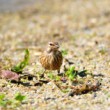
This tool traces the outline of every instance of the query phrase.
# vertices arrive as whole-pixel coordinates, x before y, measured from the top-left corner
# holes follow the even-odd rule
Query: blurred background
[[[0,12],[9,12],[10,11],[12,12],[13,11],[19,10],[25,8],[25,7],[34,4],[35,2],[39,0],[0,0]],[[39,1],[40,1],[40,0]]]
[[[8,36],[9,38],[8,34],[14,34],[15,37],[16,35],[16,40],[20,38],[22,39],[21,42],[24,43],[23,41],[28,42],[26,45],[39,45],[39,43],[40,43],[44,44],[50,40],[57,40],[62,42],[68,41],[68,43],[73,42],[74,42],[75,37],[81,36],[83,37],[88,36],[92,36],[97,35],[98,37],[101,36],[105,36],[105,34],[109,35],[110,23],[110,1],[108,0],[102,0],[104,1],[96,0],[67,0],[17,0],[0,0],[0,21],[1,19],[0,26],[0,33],[7,38]],[[27,37],[28,41],[24,41],[27,40],[23,38]],[[11,39],[14,35],[10,35]],[[29,40],[30,37],[34,39]],[[38,41],[39,38],[39,42]]]

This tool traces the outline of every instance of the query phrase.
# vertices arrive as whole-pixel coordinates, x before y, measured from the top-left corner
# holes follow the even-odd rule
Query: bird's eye
[[[50,42],[50,46],[53,46],[55,44],[51,43]]]

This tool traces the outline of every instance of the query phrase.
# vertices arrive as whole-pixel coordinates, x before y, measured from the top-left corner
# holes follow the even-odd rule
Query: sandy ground
[[[75,95],[72,97],[67,94],[60,91],[56,85],[52,81],[48,83],[41,86],[37,86],[19,85],[7,82],[5,79],[0,79],[0,92],[5,94],[8,99],[12,98],[17,91],[27,96],[27,100],[19,106],[15,108],[11,108],[10,106],[6,108],[1,108],[1,110],[7,109],[24,110],[28,109],[29,110],[110,110],[110,84],[109,86],[110,80],[110,1],[108,0],[74,0],[46,0],[42,2],[34,4],[34,6],[25,9],[15,13],[1,13],[0,16],[0,65],[2,69],[9,69],[23,58],[24,54],[24,49],[29,47],[30,55],[30,64],[23,71],[33,74],[37,74],[40,70],[41,73],[42,68],[38,61],[38,57],[42,51],[46,48],[47,43],[50,41],[58,41],[61,46],[60,50],[65,49],[69,52],[65,57],[74,63],[75,68],[79,71],[85,69],[90,73],[95,74],[94,80],[100,81],[101,85],[100,89],[95,92],[88,92],[87,94]],[[57,72],[53,72],[53,74]],[[63,65],[62,68],[63,71]]]

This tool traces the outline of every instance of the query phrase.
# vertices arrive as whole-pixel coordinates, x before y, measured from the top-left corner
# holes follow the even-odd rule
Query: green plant
[[[66,56],[68,53],[69,52],[65,49],[64,49],[62,50],[61,51],[63,56]]]
[[[71,80],[75,80],[73,79],[76,78],[78,74],[78,72],[76,71],[74,66],[71,66],[67,71],[66,73],[65,73],[67,77]]]
[[[48,73],[48,77],[51,79],[54,79],[54,75],[52,73]]]
[[[8,105],[9,105],[13,102],[10,100],[5,99],[5,94],[0,94],[0,106],[5,107]]]
[[[0,106],[5,106],[6,105],[6,101],[4,101],[5,95],[6,94],[0,94]]]
[[[21,94],[22,93],[17,93],[16,95],[15,93],[14,99],[7,99],[5,95],[6,94],[0,94],[0,106],[7,108],[7,107],[14,108],[18,106],[20,106],[20,105],[26,98],[27,97]]]
[[[48,76],[50,79],[58,81],[60,80],[60,77],[56,75],[54,75],[51,73],[49,73]]]
[[[16,66],[12,67],[11,71],[12,69],[12,71],[17,73],[21,73],[22,71],[26,66],[27,64],[28,66],[30,56],[29,51],[27,48],[25,51],[25,55],[23,61],[17,64]]]
[[[15,100],[19,101],[20,102],[21,102],[26,99],[26,96],[22,95],[21,93],[17,93],[16,95],[15,93]]]
[[[60,76],[55,76],[55,80],[58,81],[61,79]]]

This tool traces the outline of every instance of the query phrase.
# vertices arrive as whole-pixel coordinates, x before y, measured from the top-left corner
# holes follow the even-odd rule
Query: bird
[[[60,68],[62,64],[63,60],[63,57],[61,51],[59,51],[59,47],[60,47],[58,42],[49,42],[46,50],[41,54],[39,59],[42,66],[45,70],[44,72],[44,74],[46,70],[57,70],[58,74],[60,74]]]

